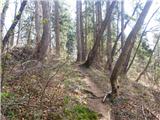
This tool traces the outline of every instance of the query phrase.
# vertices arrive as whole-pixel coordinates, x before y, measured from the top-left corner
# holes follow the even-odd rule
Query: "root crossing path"
[[[87,74],[86,70],[81,68],[79,68],[79,70],[81,73],[82,74],[85,76],[82,80],[85,82],[87,87],[86,88],[87,90],[92,92],[94,95],[98,97],[98,98],[92,99],[94,98],[89,98],[87,99],[89,107],[95,111],[99,113],[100,117],[100,120],[111,120],[111,107],[105,103],[106,104],[102,103],[102,99],[104,98],[99,98],[100,97],[104,96],[104,92],[101,91],[99,87],[98,89],[98,87],[91,79]]]

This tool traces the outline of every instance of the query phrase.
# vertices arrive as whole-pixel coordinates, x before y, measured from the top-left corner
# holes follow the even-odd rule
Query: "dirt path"
[[[102,103],[102,98],[99,99],[99,97],[98,99],[88,98],[88,104],[90,108],[97,112],[102,116],[100,120],[111,120],[111,110],[110,106]],[[86,83],[87,87],[86,89],[89,91],[90,91],[95,95],[98,97],[102,96],[104,96],[104,94],[91,79],[86,73],[85,70],[79,69],[81,73],[85,76],[82,80]]]

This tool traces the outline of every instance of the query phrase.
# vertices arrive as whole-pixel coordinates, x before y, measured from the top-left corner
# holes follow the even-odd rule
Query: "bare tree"
[[[11,36],[12,32],[12,30],[13,32],[19,20],[26,5],[27,1],[25,0],[21,3],[21,6],[18,13],[15,18],[14,21],[7,32],[2,42],[3,46],[2,47],[2,52],[9,41],[9,37]]]

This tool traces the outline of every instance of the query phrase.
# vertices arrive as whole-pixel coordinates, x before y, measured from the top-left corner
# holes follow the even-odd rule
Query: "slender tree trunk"
[[[150,56],[147,64],[142,72],[141,72],[136,80],[138,82],[141,77],[146,71],[148,67],[151,62],[152,57],[158,43],[160,39],[160,36],[158,36],[157,40],[154,47],[152,52]]]
[[[27,45],[31,45],[32,44],[31,41],[31,35],[33,23],[33,17],[32,15],[31,19],[28,31],[27,44]]]
[[[43,15],[43,31],[42,38],[40,42],[40,45],[39,43],[35,54],[35,56],[36,56],[38,60],[43,61],[46,55],[48,49],[50,36],[50,18],[49,20],[50,16],[49,1],[41,1],[42,5]]]
[[[120,38],[122,34],[122,33],[121,31],[117,37],[112,49],[112,58],[115,54],[116,50],[118,42],[118,41]],[[135,15],[136,11],[138,8],[138,4],[137,4],[131,16],[133,17]],[[128,19],[125,23],[124,28],[124,31],[130,21],[132,19]]]
[[[1,23],[0,21],[1,25],[0,30],[1,28],[0,33],[1,31],[1,36],[3,39],[3,32],[5,21],[6,14],[9,4],[9,0],[6,0],[5,4],[2,10],[1,17]]]
[[[123,47],[124,43],[124,0],[121,0],[121,49]]]
[[[136,34],[137,34],[144,22],[144,20],[147,14],[152,3],[152,1],[148,0],[145,5],[143,10],[142,11],[142,12],[135,25],[130,33],[127,38],[125,44],[119,57],[115,65],[111,75],[110,79],[112,90],[112,97],[114,98],[118,95],[118,91],[117,80],[119,73],[122,67],[122,66],[126,60],[127,58],[128,53],[130,50],[131,48],[132,50],[132,45],[135,41]]]
[[[14,34],[15,30],[13,30],[12,33],[10,41],[10,46],[12,47],[14,43]],[[14,19],[15,19],[17,12],[17,4],[18,6],[17,0],[15,2],[15,8],[14,15]]]
[[[3,43],[2,50],[3,51],[9,41],[9,37],[11,36],[12,32],[12,30],[13,32],[19,20],[26,5],[27,1],[25,0],[21,3],[21,6],[18,13],[15,18],[14,21],[9,29],[6,34],[2,42]]]
[[[97,53],[98,48],[100,44],[100,39],[101,41],[104,32],[107,26],[109,21],[110,21],[112,13],[113,10],[116,3],[116,1],[113,1],[109,8],[109,12],[107,13],[105,18],[101,25],[100,30],[99,28],[99,33],[96,37],[95,43],[94,43],[93,47],[89,53],[88,57],[86,61],[83,65],[83,66],[88,67],[92,64],[95,58],[95,56]]]
[[[136,56],[139,48],[141,44],[143,37],[146,32],[146,30],[149,24],[153,17],[157,12],[160,8],[156,9],[156,10],[149,19],[142,33],[137,47],[132,59],[129,65],[128,66],[126,73],[128,72],[130,68],[133,63]]]
[[[56,46],[56,53],[59,57],[60,55],[60,36],[59,38],[60,34],[60,21],[59,17],[60,19],[59,12],[59,2],[56,0],[55,1],[55,32]]]

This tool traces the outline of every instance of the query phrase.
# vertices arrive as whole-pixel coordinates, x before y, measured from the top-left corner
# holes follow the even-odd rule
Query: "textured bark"
[[[3,37],[3,31],[5,22],[5,18],[6,14],[9,4],[9,0],[6,0],[5,4],[2,10],[1,17],[1,23],[0,21],[1,25],[0,29],[2,30],[0,30],[1,34],[1,37]]]
[[[85,46],[84,35],[83,22],[82,8],[82,0],[80,3],[80,28],[81,36],[82,50],[82,60],[83,62],[86,58],[85,53]]]
[[[101,5],[101,1],[99,0],[97,0],[95,4],[95,8],[96,20],[95,32],[96,34],[95,35],[95,39],[96,37],[99,33],[99,30],[101,26],[102,20],[102,14]],[[97,53],[95,59],[96,62],[100,62],[100,59],[102,54],[100,53],[103,51],[101,51],[103,48],[103,43],[102,42],[103,40],[100,41],[100,46],[98,48]]]
[[[36,56],[38,60],[43,61],[46,55],[48,49],[50,36],[50,18],[49,20],[50,16],[49,1],[41,1],[42,5],[43,15],[43,31],[42,38],[40,42],[37,47],[37,49],[35,55]]]
[[[59,2],[56,0],[55,3],[55,33],[56,47],[56,53],[59,57],[60,55],[60,22],[59,9]]]
[[[40,37],[41,31],[41,11],[42,13],[40,1],[36,0],[38,1],[35,1],[35,23],[36,37],[36,43],[38,44],[40,42],[41,36]]]
[[[81,31],[80,25],[81,27],[80,22],[80,6],[81,2],[82,1],[78,0],[76,2],[77,7],[76,5],[77,13],[76,26],[76,31],[77,45],[77,62],[83,61],[82,60],[82,47],[81,37],[81,33],[80,29]]]
[[[124,0],[122,0],[121,3],[121,49],[123,47],[124,43]]]
[[[88,4],[86,0],[85,5],[85,40],[84,45],[85,43],[85,49],[84,50],[85,52],[84,53],[86,58],[87,52],[88,51],[87,48],[88,43],[87,45],[88,39],[88,15],[87,17],[88,10],[87,12]]]
[[[111,20],[108,24],[107,31],[107,40],[106,47],[107,45],[106,49],[107,57],[107,62],[105,68],[109,73],[109,76],[112,70],[112,58],[111,54],[112,50],[111,52],[112,48],[112,42],[111,38],[112,40],[111,35]],[[107,11],[105,12],[108,12],[108,10],[110,3],[111,2],[107,1]]]
[[[9,37],[11,36],[12,32],[12,30],[13,32],[19,20],[26,5],[27,1],[25,0],[21,3],[21,6],[18,13],[15,18],[14,21],[7,32],[2,42],[3,43],[2,50],[2,52],[9,41]]]
[[[143,71],[141,72],[136,80],[138,82],[142,75],[146,72],[148,67],[151,62],[152,57],[158,43],[160,39],[160,36],[158,36],[157,40],[151,54],[149,58],[148,62],[145,67]]]
[[[99,34],[97,34],[95,42],[93,46],[93,47],[89,53],[88,57],[86,61],[83,65],[83,66],[88,67],[92,64],[95,58],[95,56],[97,53],[98,48],[100,44],[100,40],[102,40],[102,37],[105,30],[107,26],[109,21],[110,21],[112,13],[113,10],[116,3],[116,1],[113,1],[109,8],[109,12],[107,13],[105,18],[101,25],[100,29],[99,30]]]
[[[110,79],[112,90],[112,96],[114,97],[118,95],[118,91],[117,80],[119,73],[122,67],[122,66],[127,58],[128,53],[130,50],[131,48],[132,50],[132,45],[135,41],[136,34],[137,34],[144,22],[144,20],[147,14],[152,3],[152,1],[148,0],[145,5],[143,10],[142,11],[142,12],[139,17],[135,25],[130,33],[127,38],[125,44],[119,57],[115,65],[111,75]]]

